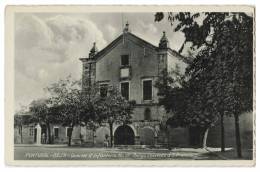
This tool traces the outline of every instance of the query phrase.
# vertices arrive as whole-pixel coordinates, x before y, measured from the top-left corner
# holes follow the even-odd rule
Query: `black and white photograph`
[[[126,161],[143,161],[158,162],[162,161],[194,163],[199,162],[232,162],[239,165],[239,161],[254,163],[255,158],[254,125],[255,114],[254,101],[255,78],[254,58],[254,6],[242,6],[235,8],[231,6],[220,6],[213,11],[214,7],[192,8],[174,9],[174,6],[166,7],[143,8],[126,6],[122,7],[104,6],[100,9],[96,6],[76,8],[68,12],[67,7],[61,8],[55,11],[53,6],[43,8],[11,6],[7,8],[6,23],[11,18],[11,24],[6,24],[10,28],[7,32],[11,35],[7,41],[10,46],[11,68],[5,68],[11,72],[11,90],[12,103],[7,115],[10,123],[9,137],[12,160],[18,162],[45,162],[69,160],[65,163],[75,162],[114,161],[118,163]]]

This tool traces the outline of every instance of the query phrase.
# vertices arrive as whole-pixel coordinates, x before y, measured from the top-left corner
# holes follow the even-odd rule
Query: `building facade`
[[[158,46],[155,46],[130,32],[128,23],[122,33],[122,34],[99,52],[95,43],[94,43],[88,57],[80,59],[83,65],[82,80],[82,91],[90,85],[94,83],[100,86],[100,90],[107,89],[110,85],[118,87],[123,97],[129,101],[134,100],[136,103],[132,117],[132,123],[128,125],[123,126],[119,124],[115,125],[113,131],[114,141],[115,145],[131,145],[135,144],[140,145],[150,145],[165,144],[167,139],[165,131],[162,131],[160,126],[168,117],[168,113],[167,115],[162,106],[158,106],[157,88],[154,86],[156,81],[162,70],[173,71],[177,70],[183,74],[189,60],[170,48],[170,44],[164,31],[161,38],[158,42]],[[102,126],[96,133],[97,142],[104,140],[106,134],[109,135],[109,130],[107,126]]]

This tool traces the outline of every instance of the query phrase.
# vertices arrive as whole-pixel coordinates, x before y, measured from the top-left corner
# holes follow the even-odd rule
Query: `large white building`
[[[128,145],[137,144],[153,145],[160,144],[165,144],[167,139],[165,131],[162,131],[161,126],[162,122],[168,118],[167,115],[162,107],[158,106],[157,88],[154,87],[155,82],[163,69],[170,71],[178,69],[183,74],[189,60],[178,53],[170,48],[170,44],[168,40],[165,32],[162,32],[162,36],[160,40],[158,40],[158,46],[153,45],[130,32],[128,23],[126,25],[122,34],[100,51],[97,48],[98,45],[94,44],[87,58],[81,58],[83,65],[83,75],[82,73],[83,88],[91,84],[96,83],[104,90],[110,85],[119,87],[123,97],[124,97],[128,100],[134,100],[136,104],[132,118],[132,124],[122,126],[119,124],[114,126],[114,141],[115,145],[120,145],[124,144]],[[107,125],[97,130],[96,134],[98,142],[103,140],[106,134],[110,135]],[[180,136],[185,137],[185,130],[184,132],[179,132]]]

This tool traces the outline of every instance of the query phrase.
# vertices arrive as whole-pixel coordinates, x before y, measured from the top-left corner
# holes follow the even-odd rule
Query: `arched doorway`
[[[142,128],[140,131],[140,144],[143,145],[154,145],[155,143],[155,141],[154,136],[155,138],[154,132],[151,128],[145,127],[146,128]]]
[[[41,127],[41,144],[46,144],[47,142],[47,128],[45,124],[42,124]]]
[[[119,126],[115,131],[114,138],[114,144],[117,145],[134,145],[134,132],[131,127],[130,127],[127,125],[121,125],[123,126]]]
[[[96,135],[95,133],[96,137],[96,140],[95,138],[96,143],[98,146],[102,145],[103,147],[104,143],[105,139],[106,141],[106,135],[109,136],[110,134],[109,129],[106,127],[101,127],[96,130]]]
[[[146,108],[144,112],[144,120],[149,120],[147,121],[151,120],[151,112],[150,108]]]

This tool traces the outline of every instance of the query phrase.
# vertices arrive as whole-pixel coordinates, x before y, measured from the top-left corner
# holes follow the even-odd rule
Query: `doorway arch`
[[[145,127],[141,129],[140,130],[140,144],[143,145],[154,145],[155,143],[155,133],[153,128],[149,127]]]
[[[104,126],[100,127],[96,130],[95,137],[96,135],[95,141],[97,145],[103,145],[104,143],[105,138],[106,140],[106,135],[109,136],[110,136],[109,128]]]
[[[114,144],[117,145],[134,145],[134,140],[135,142],[134,138],[135,138],[134,132],[130,126],[126,125],[121,125],[123,126],[119,126],[115,131],[114,136]]]

